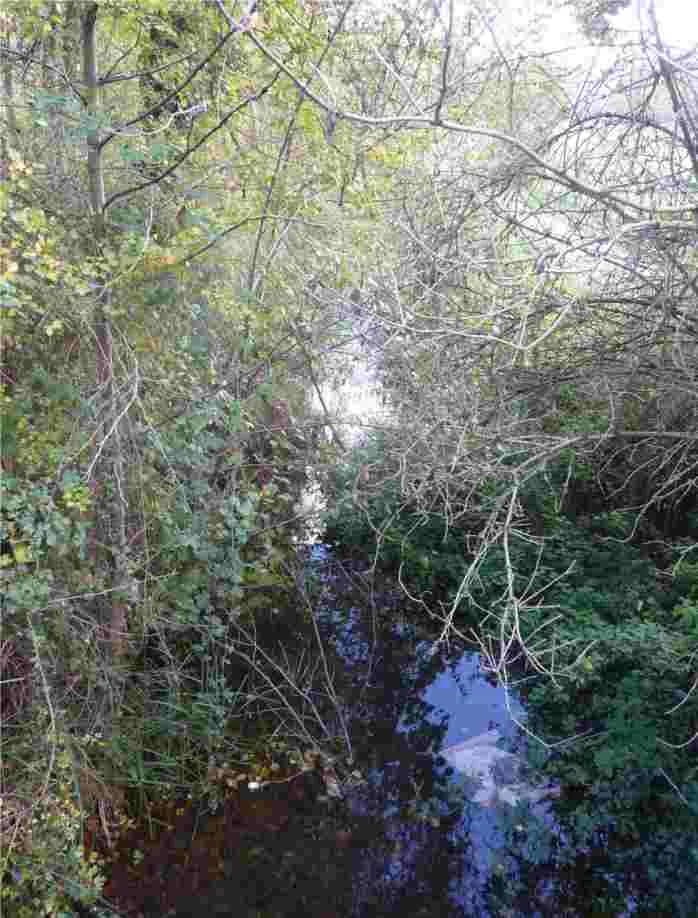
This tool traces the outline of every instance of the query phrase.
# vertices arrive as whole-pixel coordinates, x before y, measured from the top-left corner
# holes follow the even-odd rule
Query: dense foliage
[[[677,860],[690,864],[696,783],[690,755],[696,737],[694,658],[698,618],[696,480],[696,201],[698,174],[695,54],[672,47],[652,1],[640,26],[622,36],[613,23],[624,2],[541,4],[528,11],[398,0],[382,9],[341,1],[7,0],[0,15],[3,104],[0,127],[0,384],[1,737],[0,907],[17,916],[66,914],[78,904],[109,911],[99,895],[109,867],[86,854],[84,827],[96,819],[108,850],[153,801],[213,793],[212,775],[231,762],[255,784],[277,754],[349,760],[353,746],[297,546],[307,536],[311,484],[327,504],[327,533],[340,549],[393,572],[420,609],[437,644],[461,638],[478,645],[493,675],[508,685],[523,677],[532,730],[558,753],[546,765],[560,782],[582,789],[569,817],[577,852],[612,833],[628,862],[659,863],[642,819],[656,819],[655,840],[674,819]],[[382,412],[333,407],[356,362],[381,389]],[[667,883],[642,867],[636,887],[666,912]],[[596,56],[587,77],[573,48],[582,33]],[[315,643],[311,657],[299,637],[298,610]],[[362,424],[374,431],[352,452],[350,442]]]

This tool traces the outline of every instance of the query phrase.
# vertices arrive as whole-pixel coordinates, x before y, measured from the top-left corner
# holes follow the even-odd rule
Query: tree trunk
[[[93,327],[95,346],[95,373],[98,396],[97,428],[94,439],[94,452],[90,467],[90,481],[94,502],[94,524],[90,554],[103,574],[103,594],[97,610],[100,632],[107,640],[107,654],[114,663],[124,654],[127,646],[127,607],[134,590],[128,568],[127,511],[127,484],[121,438],[122,417],[124,413],[114,378],[114,345],[112,324],[110,316],[111,294],[108,277],[101,274],[95,277],[95,302],[93,312]],[[94,246],[92,254],[98,258],[103,255],[105,242],[105,193],[99,127],[87,135],[87,163]],[[100,105],[96,34],[98,11],[98,3],[90,3],[82,13],[82,34],[83,78],[86,86],[87,110],[93,124],[97,125]]]

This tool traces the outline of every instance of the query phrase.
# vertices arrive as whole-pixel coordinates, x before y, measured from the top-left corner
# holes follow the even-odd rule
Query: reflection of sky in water
[[[433,722],[440,722],[445,714],[448,718],[448,727],[443,746],[449,746],[495,728],[505,736],[512,736],[517,731],[507,707],[507,694],[503,688],[490,682],[481,668],[479,654],[471,652],[465,654],[444,672],[438,675],[422,694],[423,699],[435,708]],[[330,605],[322,609],[323,618],[332,620],[334,638],[345,660],[354,663],[370,654],[363,635],[357,625],[362,612],[357,608],[334,608]],[[428,652],[428,642],[417,640],[417,626],[407,621],[393,623],[393,631],[399,639],[414,642],[415,654]],[[316,563],[325,563],[330,555],[327,546],[317,544],[312,547],[311,558]],[[512,712],[518,720],[524,716],[523,709],[514,693],[509,691],[509,700]]]
[[[373,596],[367,581],[347,575],[332,564],[332,551],[318,544],[311,549],[311,561],[321,566],[324,591],[317,616],[326,641],[333,645],[347,667],[345,688],[352,686],[353,701],[345,709],[349,722],[372,724],[393,712],[398,714],[392,731],[371,733],[371,749],[381,752],[377,759],[363,765],[366,783],[350,793],[352,811],[357,815],[380,814],[386,838],[406,838],[389,858],[370,857],[360,868],[360,884],[370,889],[372,883],[407,881],[412,857],[420,853],[402,821],[400,795],[401,774],[409,778],[421,760],[425,764],[441,750],[471,739],[487,750],[493,730],[502,737],[497,746],[512,748],[519,733],[511,715],[521,721],[525,714],[514,690],[509,693],[489,679],[480,666],[478,653],[466,652],[425,684],[421,677],[428,672],[428,659],[433,659],[434,645],[423,627],[401,608],[401,596],[390,588]],[[463,916],[485,918],[489,915],[483,899],[483,887],[490,870],[503,860],[509,823],[518,822],[531,807],[523,802],[523,810],[489,799],[475,802],[478,787],[488,789],[491,779],[481,785],[475,777],[456,771],[450,785],[464,809],[457,835],[464,842],[461,874],[449,884],[452,900]],[[446,732],[436,746],[420,751],[418,738],[425,735],[425,724],[445,725]],[[391,667],[392,648],[398,649],[400,679],[394,685]],[[441,806],[434,798],[420,800],[416,806],[438,813]],[[372,699],[364,697],[361,686],[371,685]],[[483,759],[482,751],[475,751],[472,765]],[[361,595],[376,602],[363,607]],[[416,763],[404,753],[417,750]],[[399,734],[414,737],[405,743],[398,739]],[[352,596],[350,583],[361,585]],[[385,696],[385,712],[381,712],[381,694]],[[536,811],[546,806],[533,804]],[[435,768],[443,776],[442,765]],[[466,800],[460,796],[462,786]]]
[[[507,694],[503,688],[488,681],[481,668],[479,654],[467,652],[462,658],[436,677],[423,694],[424,699],[435,708],[433,719],[438,721],[444,713],[448,716],[448,726],[443,747],[451,746],[494,730],[501,733],[505,742],[515,736],[517,729],[507,705]],[[469,809],[469,832],[472,840],[476,864],[482,882],[498,858],[498,853],[504,841],[501,819],[511,820],[513,813],[499,807],[489,808],[472,804]],[[515,718],[521,720],[524,713],[519,701],[510,691],[508,701]],[[462,891],[456,896],[465,907],[469,897]],[[479,902],[482,918],[487,914],[483,903]]]
[[[426,690],[423,697],[440,712],[448,715],[448,730],[443,744],[449,746],[492,729],[497,729],[504,735],[511,735],[516,729],[508,709],[505,690],[488,682],[479,665],[479,654],[466,653],[457,663],[436,678]],[[518,702],[510,691],[509,699],[515,718],[520,719],[523,713]]]

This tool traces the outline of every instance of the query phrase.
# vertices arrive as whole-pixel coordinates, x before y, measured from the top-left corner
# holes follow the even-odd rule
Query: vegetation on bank
[[[516,529],[507,545],[493,543],[482,557],[478,552],[492,508],[504,489],[502,484],[483,480],[462,521],[445,527],[444,516],[400,496],[390,455],[382,438],[358,447],[351,460],[333,475],[335,501],[327,519],[326,537],[339,554],[372,558],[375,570],[399,576],[407,593],[429,614],[436,637],[448,618],[450,639],[482,652],[484,664],[511,686],[525,704],[530,757],[564,792],[554,808],[565,842],[548,825],[531,832],[523,855],[512,821],[510,881],[494,892],[500,907],[517,905],[526,915],[526,897],[546,883],[557,908],[566,903],[585,909],[581,887],[592,870],[612,881],[603,894],[604,915],[623,911],[629,895],[643,895],[639,914],[692,914],[697,902],[689,878],[697,849],[698,779],[693,748],[698,722],[692,696],[694,689],[696,570],[692,557],[698,534],[691,500],[644,520],[624,510],[623,494],[611,496],[603,474],[621,477],[628,471],[608,464],[605,455],[577,464],[574,454],[552,463],[520,489]],[[512,578],[521,603],[517,610],[507,609]],[[370,470],[358,492],[362,467]],[[651,538],[662,527],[662,539]]]

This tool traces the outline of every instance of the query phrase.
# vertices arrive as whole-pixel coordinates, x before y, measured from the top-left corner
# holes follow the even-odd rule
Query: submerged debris
[[[534,784],[524,778],[523,762],[519,756],[502,748],[500,744],[503,736],[496,730],[490,730],[443,750],[442,755],[453,768],[477,781],[477,786],[471,797],[472,801],[486,807],[502,803],[513,806],[522,801],[537,802],[554,794],[554,788],[548,785],[540,786]]]

